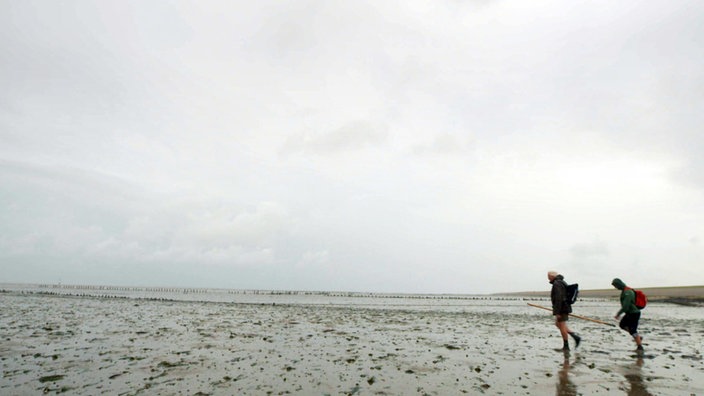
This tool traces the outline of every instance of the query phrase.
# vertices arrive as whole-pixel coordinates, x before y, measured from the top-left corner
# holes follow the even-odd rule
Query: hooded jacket
[[[571,306],[567,300],[567,285],[562,275],[557,275],[550,283],[552,284],[551,295],[552,305],[553,311],[553,315],[557,315],[568,314],[572,312]]]
[[[616,315],[618,316],[622,313],[630,314],[628,313],[639,313],[640,309],[636,308],[635,301],[636,298],[635,293],[632,289],[628,288],[624,282],[618,278],[616,278],[612,281],[612,285],[619,290],[621,290],[620,299],[621,304],[621,308]]]

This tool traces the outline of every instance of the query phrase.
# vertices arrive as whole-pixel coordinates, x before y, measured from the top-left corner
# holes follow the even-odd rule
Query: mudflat
[[[406,303],[400,299],[368,298],[361,304],[322,295],[312,303],[287,303],[284,296],[271,303],[246,303],[120,298],[5,292],[0,294],[0,360],[2,367],[0,394],[65,393],[69,394],[250,395],[362,395],[537,394],[584,394],[675,395],[704,394],[704,365],[701,346],[704,335],[704,309],[653,302],[644,310],[641,326],[646,352],[638,355],[630,336],[615,327],[572,318],[569,326],[584,337],[581,346],[566,353],[555,349],[563,346],[549,312],[530,307],[525,303],[550,304],[538,298],[529,299],[497,297],[454,301],[428,300]],[[574,305],[575,313],[609,322],[619,307],[608,299],[585,299]]]

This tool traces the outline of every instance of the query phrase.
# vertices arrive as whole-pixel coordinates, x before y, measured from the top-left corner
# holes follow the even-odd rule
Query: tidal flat
[[[704,309],[652,302],[643,312],[641,327],[646,353],[636,354],[631,338],[617,327],[571,318],[570,327],[584,337],[581,345],[567,353],[555,350],[563,345],[549,312],[527,306],[527,302],[550,305],[539,299],[484,297],[366,296],[359,298],[336,295],[293,296],[281,295],[232,295],[215,298],[193,296],[173,300],[168,293],[146,296],[132,292],[117,294],[89,292],[36,292],[16,288],[0,292],[0,360],[2,371],[0,394],[19,395],[62,393],[76,395],[115,394],[202,395],[411,395],[509,394],[704,395],[704,364],[703,359]],[[618,304],[610,299],[584,300],[574,305],[574,313],[612,323]]]

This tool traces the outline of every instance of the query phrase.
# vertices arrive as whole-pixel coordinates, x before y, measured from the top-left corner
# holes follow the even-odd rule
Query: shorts
[[[557,322],[564,322],[568,321],[569,317],[569,314],[556,314],[555,317]]]
[[[639,311],[638,313],[626,313],[619,323],[619,327],[627,331],[632,335],[637,334],[638,324],[641,315]]]

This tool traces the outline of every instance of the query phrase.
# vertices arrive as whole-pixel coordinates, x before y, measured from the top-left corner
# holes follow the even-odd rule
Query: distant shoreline
[[[667,302],[681,305],[704,306],[704,286],[682,286],[680,287],[658,287],[640,288],[647,296],[649,301]],[[582,297],[603,298],[618,298],[620,292],[615,289],[595,289],[591,290],[580,290],[578,295]],[[534,297],[549,297],[550,291],[534,291],[530,292],[500,293],[504,295]]]
[[[336,297],[373,297],[406,298],[460,299],[469,297],[473,298],[509,296],[513,297],[549,298],[550,290],[539,291],[505,292],[480,294],[415,293],[365,292],[341,291],[315,291],[275,290],[202,288],[168,287],[93,285],[51,284],[0,283],[0,291],[10,291],[17,288],[36,288],[42,290],[53,290],[57,289],[72,290],[84,290],[105,292],[122,291],[166,292],[192,294],[207,293],[213,291],[221,291],[230,294],[294,295],[320,295]],[[656,287],[639,288],[648,296],[649,301],[682,303],[686,305],[690,302],[704,306],[704,285],[696,286]],[[614,288],[603,289],[579,290],[579,296],[590,298],[618,298],[620,292]],[[6,286],[10,290],[3,290]]]

